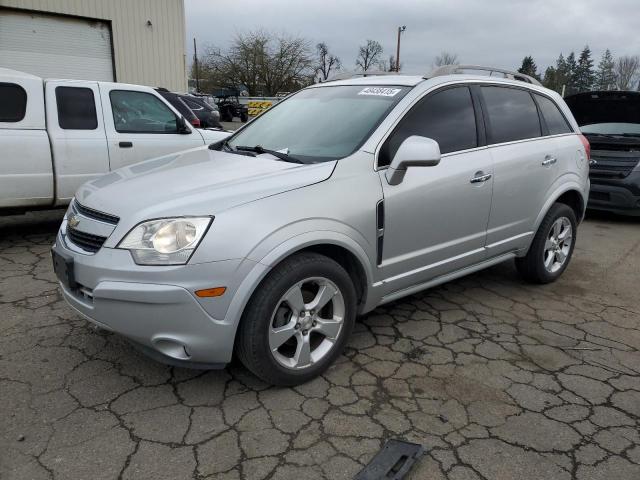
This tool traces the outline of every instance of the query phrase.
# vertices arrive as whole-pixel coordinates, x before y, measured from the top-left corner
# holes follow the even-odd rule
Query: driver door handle
[[[545,160],[542,162],[542,166],[547,166],[555,164],[557,162],[557,158],[553,156],[549,155],[547,155],[546,157],[545,155]]]
[[[133,143],[130,141],[120,141],[119,143],[119,147],[122,148],[129,148],[133,147]]]
[[[474,175],[474,177],[470,179],[470,183],[474,184],[479,183],[483,183],[491,179],[492,175],[493,174],[485,174],[482,172],[477,172],[475,177]]]

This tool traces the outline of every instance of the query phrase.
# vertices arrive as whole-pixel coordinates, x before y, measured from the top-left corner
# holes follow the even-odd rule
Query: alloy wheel
[[[311,277],[296,283],[279,300],[270,320],[269,327],[269,348],[275,360],[285,368],[298,370],[308,368],[322,359],[332,350],[342,330],[345,314],[345,301],[342,293],[335,283],[325,277]]]
[[[554,273],[561,269],[565,263],[571,249],[573,238],[572,225],[570,221],[567,217],[558,217],[555,221],[552,226],[545,242],[543,258],[545,268],[549,273]]]

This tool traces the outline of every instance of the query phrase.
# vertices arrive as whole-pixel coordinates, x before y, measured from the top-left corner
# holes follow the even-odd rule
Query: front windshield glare
[[[388,86],[327,86],[306,89],[294,95],[266,112],[227,142],[233,148],[239,146],[253,147],[259,145],[265,149],[286,151],[292,156],[310,161],[324,161],[338,159],[348,156],[358,149],[387,114],[408,91],[408,87]]]

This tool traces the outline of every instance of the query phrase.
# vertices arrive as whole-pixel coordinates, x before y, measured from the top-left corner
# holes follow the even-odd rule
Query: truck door
[[[97,82],[75,81],[47,81],[45,91],[47,111],[47,127],[51,142],[55,175],[56,204],[68,203],[82,184],[109,171],[109,158],[100,97]]]
[[[100,85],[109,150],[111,170],[152,158],[204,145],[203,137],[189,125],[181,134],[179,122],[182,116],[154,91],[147,87],[131,85],[105,84]]]

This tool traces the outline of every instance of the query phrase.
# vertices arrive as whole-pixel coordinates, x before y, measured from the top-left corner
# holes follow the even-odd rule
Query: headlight
[[[212,220],[212,217],[182,217],[180,218],[172,218],[152,220],[141,223],[132,229],[119,244],[117,248],[129,250],[138,265],[173,265],[186,264],[207,230]]]

